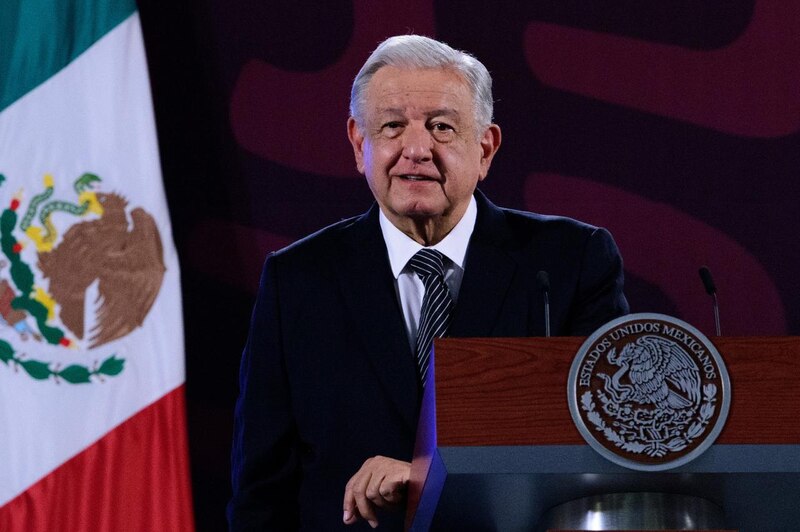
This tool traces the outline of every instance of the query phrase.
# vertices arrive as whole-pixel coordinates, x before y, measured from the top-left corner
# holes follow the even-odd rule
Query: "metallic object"
[[[552,529],[563,529],[597,531],[610,530],[680,530],[721,529],[725,528],[724,515],[720,507],[704,498],[674,494],[641,492],[643,493],[619,493],[600,495],[573,500],[555,507],[546,512],[539,524],[538,531],[543,532]]]

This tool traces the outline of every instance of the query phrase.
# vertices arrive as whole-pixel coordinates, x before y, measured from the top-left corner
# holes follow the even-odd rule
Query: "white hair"
[[[454,49],[445,43],[427,37],[416,35],[404,35],[391,37],[382,42],[371,54],[356,76],[351,89],[350,114],[362,128],[363,124],[366,87],[374,74],[382,67],[387,66],[402,68],[450,68],[459,73],[464,79],[473,97],[475,120],[479,130],[483,130],[491,124],[493,115],[492,79],[486,67],[473,56],[468,53]]]

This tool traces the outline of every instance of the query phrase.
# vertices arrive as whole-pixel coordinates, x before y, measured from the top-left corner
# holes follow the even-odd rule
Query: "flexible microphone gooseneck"
[[[545,317],[545,337],[551,337],[550,320],[550,304],[549,300],[550,284],[549,276],[547,272],[543,270],[539,270],[536,277],[543,293]]]
[[[718,301],[716,289],[710,270],[707,266],[702,266],[699,270],[699,274],[707,293],[712,296],[716,331],[717,336],[721,336],[720,318]]]

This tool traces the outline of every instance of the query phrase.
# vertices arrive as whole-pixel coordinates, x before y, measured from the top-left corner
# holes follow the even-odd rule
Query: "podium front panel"
[[[800,338],[713,338],[727,365],[732,384],[732,404],[727,424],[714,445],[700,457],[676,469],[655,473],[630,470],[605,460],[585,443],[571,419],[567,402],[567,378],[572,360],[583,338],[513,339],[448,339],[435,342],[435,390],[430,395],[427,416],[429,437],[425,468],[416,464],[412,475],[410,519],[414,529],[532,530],[548,509],[568,501],[598,494],[646,491],[692,495],[713,501],[724,509],[727,528],[748,532],[798,530],[800,511],[800,425],[797,415],[800,405]]]

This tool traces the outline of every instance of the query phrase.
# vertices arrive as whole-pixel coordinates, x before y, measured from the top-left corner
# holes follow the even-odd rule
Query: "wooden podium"
[[[726,425],[715,442],[703,455],[683,466],[663,472],[637,472],[609,462],[587,445],[574,425],[567,402],[567,379],[572,362],[584,338],[555,338],[506,338],[440,339],[434,342],[435,363],[424,398],[412,470],[406,526],[414,530],[535,530],[544,512],[565,502],[599,494],[631,492],[654,492],[690,495],[711,501],[723,509],[727,528],[747,532],[800,530],[800,337],[712,337],[730,373],[732,402]]]

